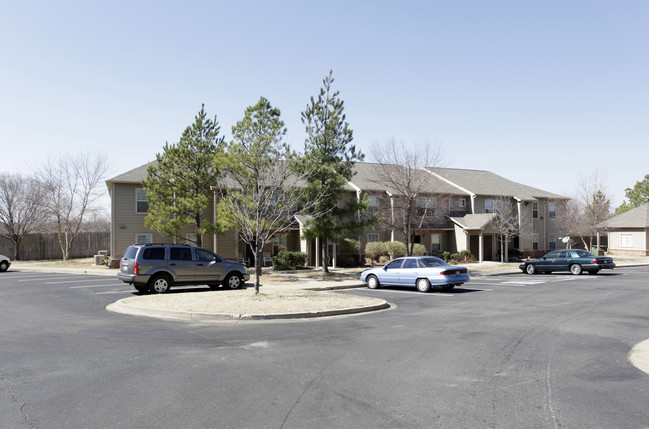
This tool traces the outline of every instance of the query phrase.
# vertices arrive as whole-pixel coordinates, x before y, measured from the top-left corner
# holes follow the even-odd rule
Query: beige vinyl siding
[[[644,229],[626,229],[619,231],[609,231],[609,239],[608,248],[609,252],[616,254],[645,255],[647,254],[648,231]],[[630,236],[631,245],[629,245],[629,238],[623,240],[621,236],[625,235]]]

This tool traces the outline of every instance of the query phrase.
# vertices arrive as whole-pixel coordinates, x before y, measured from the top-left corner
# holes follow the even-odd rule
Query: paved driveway
[[[86,428],[90,427],[187,428],[214,427],[273,428],[554,427],[644,427],[649,425],[649,376],[631,366],[626,356],[633,345],[649,337],[647,268],[628,268],[594,276],[548,275],[538,276],[516,275],[475,279],[465,287],[446,294],[422,294],[410,289],[361,289],[345,292],[379,297],[395,304],[394,309],[368,314],[303,321],[245,321],[197,324],[134,317],[104,311],[106,304],[133,293],[130,287],[108,277],[9,272],[0,274],[0,428]]]

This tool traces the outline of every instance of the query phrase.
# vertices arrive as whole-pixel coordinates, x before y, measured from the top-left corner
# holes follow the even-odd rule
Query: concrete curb
[[[284,319],[298,319],[324,317],[361,313],[386,309],[390,308],[390,304],[384,300],[378,304],[367,306],[316,312],[286,313],[258,314],[246,314],[206,313],[190,312],[147,308],[135,306],[127,303],[124,298],[106,306],[106,310],[118,313],[139,316],[178,320],[182,320],[198,322],[210,322],[228,320],[261,320]]]

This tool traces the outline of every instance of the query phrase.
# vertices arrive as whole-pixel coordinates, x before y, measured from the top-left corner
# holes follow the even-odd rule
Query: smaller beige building
[[[614,217],[598,225],[599,231],[608,235],[608,251],[613,254],[630,255],[649,256],[649,202],[643,205]]]

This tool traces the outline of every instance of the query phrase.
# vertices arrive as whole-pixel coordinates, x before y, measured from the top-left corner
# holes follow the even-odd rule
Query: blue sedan
[[[584,270],[590,274],[596,274],[602,269],[612,269],[616,266],[611,257],[601,256],[596,256],[586,250],[574,249],[566,249],[562,250],[556,250],[549,253],[541,258],[535,259],[529,259],[519,266],[522,271],[531,275],[538,272],[549,273],[556,271],[568,271],[575,275],[580,275]]]
[[[372,290],[382,285],[415,287],[421,292],[428,292],[433,286],[444,291],[450,291],[456,286],[469,281],[468,271],[466,267],[449,265],[441,259],[430,256],[414,256],[394,259],[384,266],[365,270],[361,273],[360,280]]]

